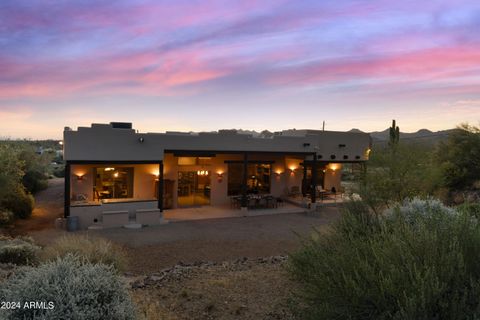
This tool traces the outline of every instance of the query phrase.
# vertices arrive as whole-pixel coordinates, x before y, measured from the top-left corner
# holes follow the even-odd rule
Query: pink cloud
[[[464,74],[470,74],[473,69],[478,69],[480,65],[480,48],[475,46],[459,46],[447,48],[434,48],[408,53],[402,53],[389,56],[384,56],[369,58],[360,58],[338,59],[331,61],[323,61],[301,66],[281,68],[268,77],[267,81],[272,84],[313,83],[333,83],[349,79],[380,79],[384,78],[397,79],[409,79],[416,81],[423,79],[448,79],[453,73],[456,77],[460,77]]]

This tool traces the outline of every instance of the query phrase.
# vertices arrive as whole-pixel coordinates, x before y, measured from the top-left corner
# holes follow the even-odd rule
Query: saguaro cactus
[[[398,126],[396,126],[396,121],[394,120],[392,120],[392,125],[389,129],[389,146],[392,147],[396,146],[398,144],[400,136],[400,130]]]

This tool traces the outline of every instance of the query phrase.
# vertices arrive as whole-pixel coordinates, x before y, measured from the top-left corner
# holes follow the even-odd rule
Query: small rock
[[[133,282],[131,286],[132,286],[133,289],[137,289],[144,288],[146,286],[144,282],[145,281],[139,280],[137,280]]]

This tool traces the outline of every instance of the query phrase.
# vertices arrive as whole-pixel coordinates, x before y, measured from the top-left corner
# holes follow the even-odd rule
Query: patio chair
[[[283,199],[284,198],[278,197],[276,197],[275,202],[276,207],[283,206],[284,206],[285,202]]]
[[[249,197],[247,200],[247,205],[248,209],[257,209],[258,207],[258,199],[253,197]]]
[[[241,196],[231,196],[230,198],[231,208],[238,209],[242,208],[241,207]]]
[[[265,204],[266,208],[276,208],[277,206],[277,200],[274,196],[270,195],[269,195],[265,197]]]

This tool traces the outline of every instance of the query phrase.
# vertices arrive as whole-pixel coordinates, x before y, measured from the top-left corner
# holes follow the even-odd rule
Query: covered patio
[[[276,208],[261,209],[255,210],[240,210],[226,205],[222,206],[204,206],[166,210],[163,215],[166,220],[170,222],[196,220],[227,218],[253,216],[258,216],[291,213],[305,213],[307,209],[290,203],[285,203],[284,205]]]

